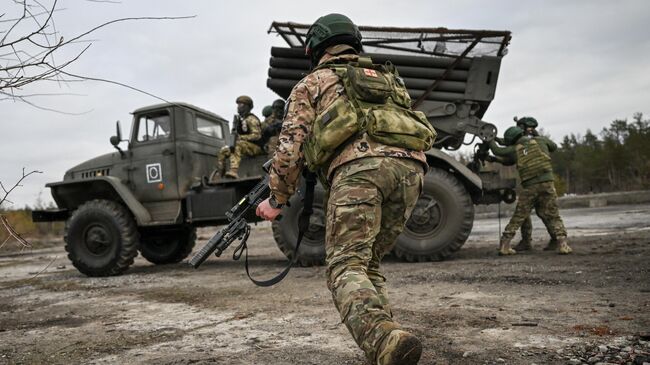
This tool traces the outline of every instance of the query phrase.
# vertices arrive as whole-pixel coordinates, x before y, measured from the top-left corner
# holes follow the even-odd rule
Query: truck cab
[[[239,179],[214,184],[209,181],[219,150],[229,144],[231,138],[228,121],[216,114],[186,103],[165,103],[139,108],[133,112],[133,120],[129,138],[124,140],[119,122],[111,142],[117,151],[93,158],[67,170],[62,181],[47,184],[58,207],[56,210],[34,211],[33,221],[66,220],[66,248],[73,263],[80,271],[91,276],[116,275],[127,269],[139,251],[148,260],[157,264],[179,262],[189,255],[194,245],[196,226],[224,224],[227,220],[226,213],[262,176],[263,171],[261,167],[267,156],[261,156],[247,160],[242,165]],[[120,147],[121,142],[126,142],[126,149]]]

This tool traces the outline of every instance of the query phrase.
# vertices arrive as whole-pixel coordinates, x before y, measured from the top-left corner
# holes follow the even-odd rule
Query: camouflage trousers
[[[526,242],[531,243],[532,241],[532,230],[533,230],[531,218],[529,214],[523,222],[520,229],[522,242]],[[521,185],[517,192],[517,196],[521,196],[522,192],[522,188]]]
[[[535,208],[536,213],[541,219],[551,237],[556,238],[566,237],[567,233],[564,225],[559,213],[556,191],[552,181],[532,185],[528,187],[522,187],[513,216],[502,234],[502,241],[506,240],[509,242],[514,236],[516,232],[522,225],[526,219],[530,220],[530,211]]]
[[[523,242],[528,242],[528,243],[532,242],[532,230],[533,230],[531,218],[529,214],[524,220],[522,223],[520,231],[521,231],[521,237]]]
[[[229,172],[237,174],[241,160],[243,156],[254,156],[261,155],[265,152],[257,145],[249,141],[237,140],[233,153],[228,146],[224,146],[219,152],[217,159],[217,168],[221,175],[225,172],[225,159],[229,157]]]
[[[388,299],[385,278],[380,271],[380,262],[383,256],[392,249],[414,207],[422,188],[423,170],[421,163],[410,159],[375,157],[370,157],[347,162],[335,171],[327,207],[326,242],[327,284],[342,320],[371,363],[375,363],[375,358],[382,339],[399,325],[392,320],[392,314]]]

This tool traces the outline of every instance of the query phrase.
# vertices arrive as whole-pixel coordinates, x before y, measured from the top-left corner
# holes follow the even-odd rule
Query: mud
[[[45,247],[20,253],[0,252],[0,364],[104,364],[127,363],[156,364],[365,364],[365,360],[341,323],[325,287],[324,268],[294,268],[287,280],[272,288],[258,288],[248,281],[241,262],[233,262],[229,256],[210,259],[197,272],[183,264],[155,267],[139,257],[126,275],[108,278],[88,278],[77,272],[67,260],[61,242],[51,242]],[[567,257],[540,250],[547,241],[540,222],[534,219],[536,251],[511,257],[496,257],[497,219],[477,220],[471,238],[455,258],[442,262],[408,264],[389,257],[384,265],[396,319],[423,340],[425,350],[421,364],[548,364],[589,363],[603,345],[609,352],[624,348],[629,354],[606,360],[615,363],[631,363],[649,354],[650,302],[650,206],[637,205],[563,211],[575,253]],[[267,278],[283,268],[284,258],[274,244],[268,226],[256,226],[250,242],[254,275]],[[204,229],[199,238],[206,240],[213,231]]]

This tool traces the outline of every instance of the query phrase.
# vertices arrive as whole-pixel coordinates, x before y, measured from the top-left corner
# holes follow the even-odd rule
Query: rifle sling
[[[312,215],[313,211],[314,192],[316,183],[316,175],[306,169],[305,169],[303,174],[305,178],[305,183],[306,183],[303,209],[299,217],[298,225],[299,231],[296,245],[293,252],[292,258],[288,263],[284,270],[273,278],[266,280],[257,280],[252,277],[249,271],[248,251],[246,244],[246,240],[244,240],[241,249],[245,251],[245,268],[248,278],[256,285],[262,287],[267,287],[275,285],[285,278],[293,265],[297,262],[299,248],[304,235],[309,226],[310,216]]]

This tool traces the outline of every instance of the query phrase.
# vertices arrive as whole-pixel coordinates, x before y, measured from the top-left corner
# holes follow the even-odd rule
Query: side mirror
[[[119,145],[120,141],[120,140],[119,136],[111,136],[110,138],[110,142],[113,146],[117,147]]]
[[[122,140],[121,125],[119,120],[117,121],[116,122],[116,136],[118,140],[118,144],[120,140],[121,142]]]
[[[110,137],[110,143],[117,149],[120,154],[123,159],[125,155],[123,150],[119,147],[119,143],[122,141],[122,137],[120,121],[116,121],[116,135]]]

